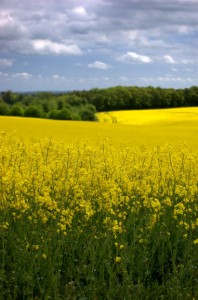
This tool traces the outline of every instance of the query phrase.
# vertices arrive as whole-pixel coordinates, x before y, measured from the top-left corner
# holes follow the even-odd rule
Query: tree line
[[[95,112],[118,110],[143,109],[168,108],[191,106],[198,106],[198,86],[193,86],[189,88],[179,89],[154,87],[150,86],[146,87],[128,86],[117,86],[103,89],[96,88],[88,90],[77,90],[69,92],[59,93],[45,92],[23,93],[16,93],[9,90],[1,93],[0,96],[0,115],[5,115],[31,117],[56,119],[63,120],[82,120],[95,121]]]
[[[0,99],[0,115],[20,116],[38,118],[44,118],[62,120],[81,120],[94,121],[95,117],[96,109],[94,105],[88,103],[88,101],[80,99],[74,95],[60,94],[56,94],[48,92],[22,93],[15,93],[11,91],[7,91],[5,92],[1,92]]]

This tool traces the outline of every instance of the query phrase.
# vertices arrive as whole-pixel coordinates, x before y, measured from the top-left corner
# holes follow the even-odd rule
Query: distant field
[[[111,138],[114,144],[118,146],[124,145],[142,147],[147,147],[169,143],[177,144],[182,141],[186,142],[192,148],[198,149],[198,107],[194,108],[181,108],[171,109],[149,110],[125,111],[120,111],[105,113],[97,113],[98,122],[63,121],[12,117],[0,117],[0,131],[5,131],[16,135],[30,141],[36,141],[45,137],[51,137],[58,141],[70,144],[75,144],[80,140],[88,139],[92,143],[97,144],[106,138]]]
[[[162,124],[171,124],[187,122],[198,122],[198,107],[191,107],[189,108],[180,108],[162,109],[140,110],[117,111],[100,113],[97,114],[97,117],[100,122],[111,123],[127,124],[132,125],[147,125],[159,123]]]

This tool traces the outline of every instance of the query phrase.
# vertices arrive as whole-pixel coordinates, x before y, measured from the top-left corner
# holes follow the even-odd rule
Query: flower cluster
[[[102,240],[106,248],[112,247],[109,258],[111,262],[122,268],[131,261],[126,257],[134,249],[134,258],[143,246],[152,249],[154,240],[163,239],[163,245],[170,245],[176,239],[185,245],[191,241],[191,254],[197,246],[198,222],[198,207],[197,203],[198,195],[197,177],[198,179],[197,154],[190,151],[182,144],[177,147],[166,145],[147,150],[125,148],[116,149],[106,141],[97,146],[90,145],[87,140],[77,146],[72,147],[50,140],[45,140],[35,143],[27,143],[5,134],[0,137],[0,237],[7,240],[14,235],[19,246],[28,255],[36,259],[41,258],[43,262],[47,262],[50,252],[55,255],[57,247],[61,247],[66,240],[69,246],[73,242],[73,252],[77,251],[77,241],[87,238],[87,244],[91,238],[99,246]],[[113,241],[107,245],[104,240]]]

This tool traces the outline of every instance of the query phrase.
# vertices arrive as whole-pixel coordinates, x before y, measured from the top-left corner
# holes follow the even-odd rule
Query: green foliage
[[[57,105],[56,101],[52,98],[48,99],[45,99],[40,101],[44,112],[48,113],[53,110],[56,109],[57,109]]]
[[[8,104],[13,104],[14,102],[13,98],[14,94],[9,90],[5,92],[2,92],[1,96],[3,101]]]
[[[74,94],[73,96],[73,94],[69,94],[66,98],[67,103],[71,105],[72,106],[78,106],[87,104],[87,100],[84,98],[82,98]]]
[[[9,115],[9,107],[6,103],[2,102],[0,102],[0,115]]]
[[[48,114],[48,118],[51,119],[57,119],[58,114],[58,110],[56,109],[51,110]]]
[[[19,104],[16,104],[12,106],[9,113],[11,116],[24,116],[24,111],[23,107]]]
[[[78,121],[82,120],[80,114],[77,112],[72,112],[72,120],[74,120]]]
[[[85,121],[94,121],[96,120],[95,115],[95,113],[93,109],[91,108],[88,107],[90,106],[85,106],[81,108],[80,113],[81,119]]]
[[[42,117],[42,112],[40,108],[36,106],[30,106],[25,110],[24,115],[26,117],[31,117],[38,118]]]
[[[72,115],[71,111],[67,108],[63,108],[62,110],[58,111],[57,115],[57,119],[62,120],[72,120]]]

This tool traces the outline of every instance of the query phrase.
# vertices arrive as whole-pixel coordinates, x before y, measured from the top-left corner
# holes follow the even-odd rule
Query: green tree
[[[57,115],[57,119],[62,120],[72,120],[72,114],[70,110],[66,108],[61,109],[63,110],[58,111]]]
[[[2,104],[0,101],[0,115],[9,115],[9,107],[6,103],[2,102]]]
[[[94,121],[96,120],[95,116],[95,112],[87,106],[83,106],[80,111],[80,115],[82,120],[87,121]]]
[[[54,110],[49,111],[48,116],[48,118],[53,119],[57,119],[58,117],[58,110],[56,109],[52,109]]]
[[[6,103],[9,104],[13,104],[14,103],[13,94],[9,89],[8,91],[4,92],[1,93],[2,100]]]
[[[41,101],[42,105],[43,111],[47,113],[51,111],[52,110],[57,109],[57,103],[55,99],[53,98],[49,98],[51,99],[44,99]]]
[[[80,121],[81,119],[81,117],[79,113],[77,112],[72,112],[72,120]]]
[[[22,106],[18,104],[16,104],[12,106],[9,113],[11,116],[23,116],[24,114],[24,110]]]
[[[69,95],[68,95],[66,99],[67,103],[71,105],[72,106],[78,106],[87,104],[87,100],[84,98],[82,98],[76,95],[71,95],[73,94]]]
[[[41,118],[42,116],[42,112],[40,108],[36,106],[31,106],[27,107],[27,108],[24,113],[24,116],[27,117]]]

